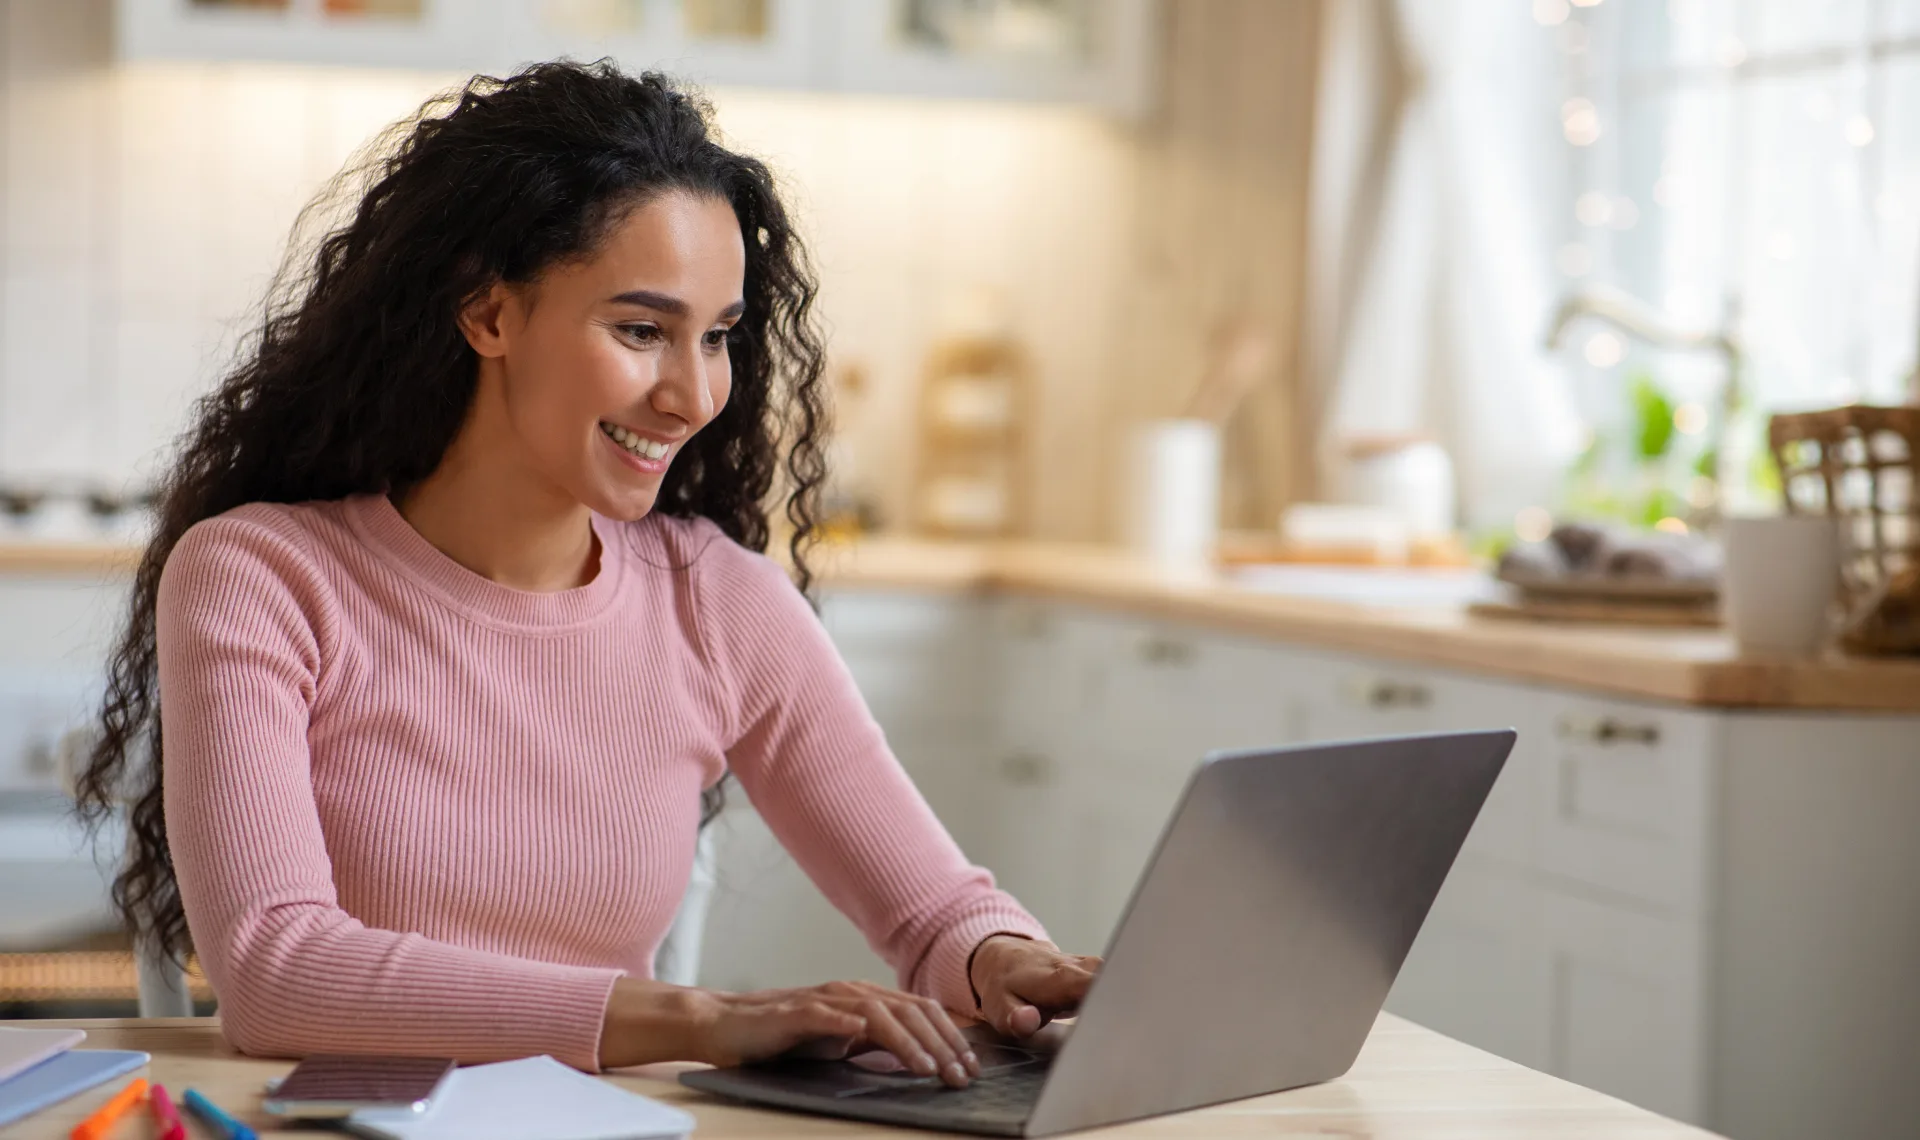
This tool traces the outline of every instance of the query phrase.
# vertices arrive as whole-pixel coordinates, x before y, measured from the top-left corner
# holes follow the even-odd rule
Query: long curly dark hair
[[[126,624],[111,656],[97,739],[76,784],[79,812],[95,828],[129,799],[130,853],[113,886],[113,903],[133,933],[183,960],[191,945],[164,825],[155,600],[165,562],[188,527],[246,503],[324,500],[374,492],[401,494],[433,472],[462,424],[477,386],[477,358],[455,324],[458,311],[497,282],[529,283],[549,266],[589,254],[627,208],[675,189],[726,200],[736,214],[745,245],[744,314],[728,335],[733,391],[721,414],[688,442],[665,477],[655,509],[677,517],[706,517],[742,546],[764,552],[770,540],[768,502],[779,482],[799,586],[812,584],[805,558],[825,470],[826,400],[821,339],[810,314],[818,286],[767,167],[716,142],[707,105],[653,73],[630,77],[609,62],[536,64],[507,78],[477,77],[389,129],[307,211],[237,366],[203,399],[158,492],[157,526],[137,569]],[[330,225],[329,206],[352,203],[351,214]],[[718,788],[703,799],[703,820],[719,808]],[[299,239],[303,230],[318,231],[317,245]]]

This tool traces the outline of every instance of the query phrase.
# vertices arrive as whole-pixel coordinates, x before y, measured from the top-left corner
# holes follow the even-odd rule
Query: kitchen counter
[[[1493,676],[1705,707],[1920,713],[1920,660],[1851,658],[1835,654],[1811,660],[1742,657],[1724,631],[1548,624],[1472,616],[1462,604],[1356,602],[1252,588],[1224,574],[1171,575],[1113,548],[1031,543],[945,543],[900,539],[870,539],[821,549],[813,561],[825,584],[835,587],[1027,594],[1321,648],[1414,663],[1453,667]]]
[[[812,561],[828,587],[1031,595],[1407,663],[1454,667],[1486,675],[1702,707],[1920,713],[1920,660],[1848,658],[1835,654],[1811,660],[1741,657],[1724,631],[1557,625],[1475,617],[1461,604],[1367,603],[1252,588],[1222,574],[1175,576],[1111,547],[1023,542],[980,543],[875,538],[819,547]],[[138,549],[108,544],[60,545],[0,542],[0,575],[124,576],[137,563]]]
[[[1652,1140],[1705,1138],[1712,1135],[1590,1090],[1506,1061],[1390,1015],[1381,1015],[1351,1072],[1336,1081],[1145,1122],[1076,1134],[1087,1136],[1148,1135],[1178,1137],[1245,1135],[1318,1137],[1392,1135],[1406,1140],[1471,1136],[1485,1140],[1624,1137]],[[312,1137],[314,1131],[280,1127],[260,1110],[264,1080],[287,1073],[292,1063],[243,1057],[226,1045],[212,1019],[118,1020],[0,1023],[38,1027],[71,1026],[89,1031],[84,1047],[144,1050],[154,1061],[135,1074],[163,1084],[177,1097],[187,1086],[198,1089],[265,1137]],[[746,1108],[697,1093],[673,1081],[679,1066],[666,1065],[627,1070],[606,1078],[622,1087],[681,1107],[698,1118],[694,1137],[928,1137],[931,1133]],[[95,1088],[9,1127],[6,1135],[24,1140],[60,1139],[133,1077],[128,1076]]]

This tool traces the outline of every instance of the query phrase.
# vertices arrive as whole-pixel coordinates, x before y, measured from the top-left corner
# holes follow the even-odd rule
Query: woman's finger
[[[915,999],[934,1027],[939,1031],[972,1076],[978,1076],[981,1069],[971,1043],[943,1006],[933,998],[920,997]]]
[[[982,1011],[991,1027],[1005,1035],[1018,1038],[1029,1037],[1041,1028],[1045,1019],[1037,1008],[1025,1001],[1004,984],[993,984],[982,995]]]
[[[877,998],[865,999],[859,1009],[867,1024],[867,1039],[892,1054],[910,1070],[922,1076],[937,1076],[941,1067],[933,1055],[922,1044],[919,1039],[904,1026],[887,1003]]]
[[[816,999],[783,1002],[773,1014],[780,1023],[789,1044],[778,1052],[812,1059],[839,1060],[849,1055],[855,1042],[865,1037],[868,1029],[865,1020],[856,1014]]]
[[[906,1030],[911,1033],[936,1060],[942,1080],[953,1087],[964,1087],[972,1077],[964,1059],[968,1051],[962,1042],[958,1045],[939,1029],[936,1022],[949,1022],[944,1013],[936,1009],[931,1015],[919,1000],[910,998],[897,1004],[894,1012]]]
[[[1050,963],[1009,973],[1008,985],[1020,998],[1050,1013],[1059,1013],[1076,1008],[1083,1001],[1096,973],[1075,959],[1063,957]]]

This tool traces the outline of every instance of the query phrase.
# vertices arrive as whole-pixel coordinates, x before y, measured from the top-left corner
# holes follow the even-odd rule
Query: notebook
[[[0,1082],[58,1053],[72,1048],[85,1039],[85,1031],[76,1029],[47,1029],[0,1027]]]
[[[6,1125],[148,1063],[150,1054],[134,1051],[68,1049],[0,1083],[0,1126]]]
[[[547,1055],[512,1061],[460,1068],[450,1075],[428,1111],[416,1117],[388,1110],[354,1112],[345,1121],[351,1131],[380,1140],[676,1140],[691,1133],[696,1120],[682,1110],[627,1091],[562,1064]]]

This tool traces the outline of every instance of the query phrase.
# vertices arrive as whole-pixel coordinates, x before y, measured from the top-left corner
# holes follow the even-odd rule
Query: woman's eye
[[[713,349],[719,349],[725,345],[731,329],[711,329],[703,338],[708,348]]]
[[[619,326],[622,332],[631,339],[643,343],[649,343],[659,338],[661,334],[659,327],[651,324],[625,324]]]

